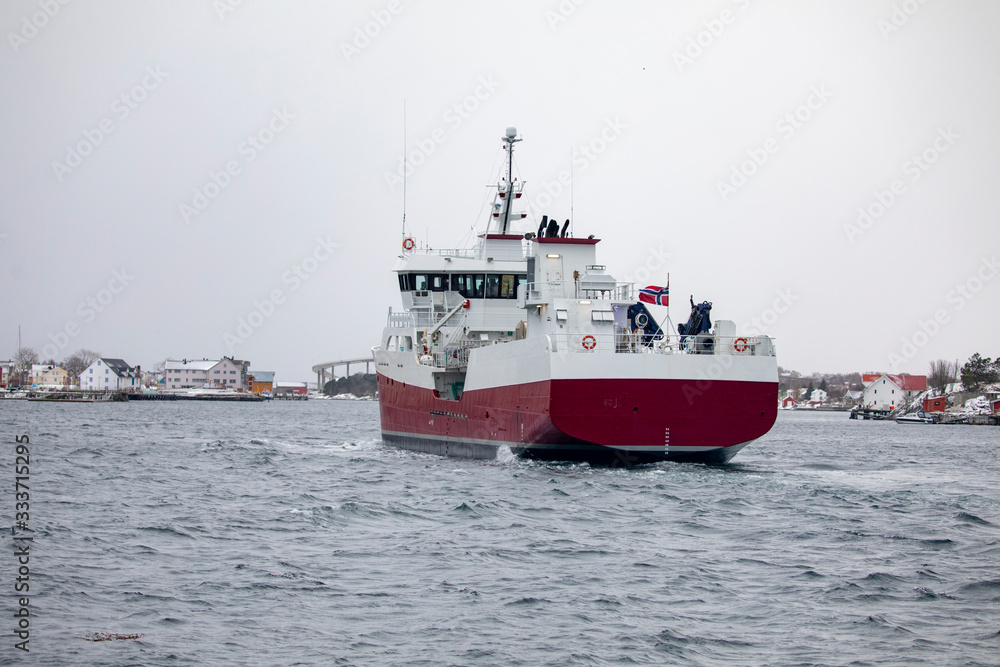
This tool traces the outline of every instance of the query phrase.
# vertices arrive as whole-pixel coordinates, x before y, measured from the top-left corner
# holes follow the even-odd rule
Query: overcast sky
[[[24,345],[60,360],[82,347],[148,367],[165,358],[237,356],[286,380],[314,380],[313,363],[368,355],[399,296],[392,268],[401,247],[403,102],[406,106],[407,222],[411,236],[434,247],[458,247],[479,220],[505,127],[518,127],[517,167],[535,209],[561,220],[570,216],[571,198],[559,175],[573,167],[574,234],[600,237],[599,258],[617,278],[662,286],[669,271],[674,322],[686,320],[688,296],[714,302],[713,316],[776,338],[780,366],[805,372],[886,371],[925,373],[930,360],[998,354],[1000,162],[1000,4],[991,0],[685,1],[338,2],[257,0],[103,1],[5,0],[0,8],[0,155],[0,359],[15,354],[19,324]]]

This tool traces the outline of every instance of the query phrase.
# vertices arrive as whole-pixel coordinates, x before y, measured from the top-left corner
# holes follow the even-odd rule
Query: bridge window
[[[499,296],[500,276],[495,274],[490,274],[486,276],[486,298],[496,298]]]
[[[516,297],[516,291],[515,284],[516,276],[512,275],[503,275],[501,279],[500,294],[501,298],[512,298]]]
[[[399,281],[401,291],[434,291],[439,292],[448,291],[449,287],[449,274],[419,274],[411,273],[409,274],[400,274]]]
[[[527,276],[515,274],[419,274],[399,274],[399,283],[401,291],[432,291],[436,292],[453,291],[466,298],[485,298],[516,299],[519,285],[527,282]]]
[[[485,274],[452,274],[452,290],[458,292],[465,298],[484,298]]]
[[[515,299],[517,296],[517,289],[520,284],[528,281],[525,275],[509,274],[490,274],[486,276],[486,298]]]

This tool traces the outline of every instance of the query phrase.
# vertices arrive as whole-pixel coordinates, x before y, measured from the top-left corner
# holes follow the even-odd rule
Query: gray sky
[[[966,359],[974,352],[997,356],[1000,234],[997,225],[1000,141],[1000,4],[987,0],[712,1],[358,2],[247,0],[102,1],[6,0],[0,9],[0,122],[0,357],[14,354],[20,324],[24,344],[60,360],[82,346],[147,367],[164,358],[238,356],[284,380],[309,380],[313,363],[367,354],[399,297],[392,268],[400,247],[402,200],[397,175],[403,153],[403,102],[407,111],[407,223],[414,238],[435,247],[457,247],[479,219],[505,127],[515,125],[523,136],[515,158],[533,206],[561,220],[570,215],[571,198],[559,175],[572,167],[575,235],[600,237],[599,258],[618,278],[662,286],[670,272],[673,320],[686,320],[688,295],[714,302],[713,316],[777,338],[780,366],[806,371],[925,371],[932,358]]]

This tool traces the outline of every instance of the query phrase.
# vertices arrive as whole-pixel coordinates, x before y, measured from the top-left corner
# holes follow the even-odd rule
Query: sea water
[[[849,420],[845,413],[781,412],[774,429],[723,467],[667,463],[624,469],[522,461],[507,454],[496,461],[459,460],[392,449],[380,441],[377,403],[346,401],[272,402],[261,404],[145,402],[118,404],[47,404],[0,400],[2,508],[7,524],[1,579],[0,662],[41,665],[719,665],[997,665],[1000,661],[1000,430],[994,427],[915,425]],[[20,599],[15,536],[30,541],[29,653],[16,648]],[[30,452],[30,515],[18,530],[15,517],[16,439],[25,434]]]

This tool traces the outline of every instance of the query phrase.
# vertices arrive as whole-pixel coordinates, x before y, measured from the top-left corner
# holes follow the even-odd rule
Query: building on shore
[[[87,390],[140,390],[142,385],[142,373],[140,368],[130,366],[123,359],[105,358],[99,358],[80,374],[80,389]]]
[[[275,373],[268,371],[255,371],[248,374],[246,390],[257,395],[261,395],[266,392],[274,392],[274,379]]]
[[[69,388],[72,384],[71,378],[68,372],[57,366],[49,364],[33,364],[31,370],[30,378],[32,387],[44,389],[49,389],[64,390]]]
[[[246,388],[250,362],[226,357],[220,359],[183,360],[167,359],[164,366],[163,377],[163,389],[229,389],[234,390]]]
[[[892,410],[907,404],[927,389],[927,377],[920,375],[901,375],[872,373],[863,375],[862,379],[865,386],[861,404],[866,407],[878,410]]]
[[[305,399],[308,395],[308,387],[306,382],[276,382],[273,393],[275,398]]]
[[[923,399],[922,404],[922,410],[926,412],[944,412],[947,408],[947,397],[943,396],[938,397],[932,397]]]
[[[0,388],[5,388],[9,385],[14,384],[16,385],[16,362],[12,360],[6,360],[4,361],[0,361]]]

